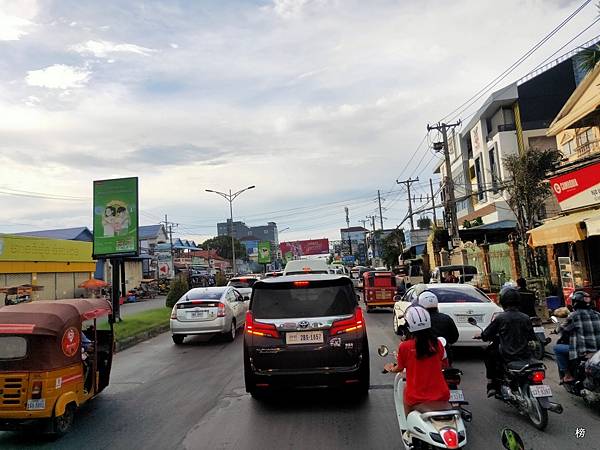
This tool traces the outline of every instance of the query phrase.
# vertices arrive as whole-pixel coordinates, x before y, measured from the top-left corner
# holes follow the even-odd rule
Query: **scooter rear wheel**
[[[528,386],[525,388],[527,389],[526,393],[528,406],[527,411],[528,416],[530,420],[536,428],[542,431],[547,427],[548,421],[548,411],[544,408],[542,406],[537,398],[533,397],[530,391]]]

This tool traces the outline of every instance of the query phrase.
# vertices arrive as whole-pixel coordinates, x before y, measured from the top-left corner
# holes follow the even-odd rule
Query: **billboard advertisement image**
[[[255,260],[258,258],[258,251],[259,241],[255,240],[249,240],[245,241],[242,241],[242,244],[245,245],[246,249],[246,253],[249,258]]]
[[[93,190],[93,257],[129,256],[139,254],[138,223],[138,177],[94,181]]]
[[[323,239],[305,240],[289,242],[284,242],[280,243],[280,250],[283,258],[287,261],[296,259],[302,256],[312,255],[329,254],[329,240],[325,238]]]
[[[259,242],[258,247],[258,263],[263,264],[267,264],[271,262],[271,244],[268,240],[263,242]]]

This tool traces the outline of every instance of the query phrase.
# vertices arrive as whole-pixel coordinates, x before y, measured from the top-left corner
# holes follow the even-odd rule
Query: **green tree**
[[[505,192],[508,196],[507,203],[517,218],[517,231],[521,244],[525,249],[527,267],[529,276],[537,275],[534,255],[532,250],[527,244],[527,232],[535,227],[539,211],[544,202],[551,193],[550,187],[546,181],[546,174],[557,165],[562,156],[558,150],[552,149],[543,150],[535,149],[530,149],[521,153],[510,155],[504,158],[504,165],[509,175],[510,179],[505,188]]]
[[[395,230],[383,239],[377,242],[381,242],[382,259],[388,267],[392,267],[398,264],[398,258],[401,254],[404,247],[404,232],[402,228]]]
[[[172,308],[181,297],[189,290],[188,286],[187,281],[181,278],[177,277],[170,282],[170,288],[166,298],[166,306]]]
[[[207,240],[202,243],[202,248],[207,249],[216,250],[217,254],[223,258],[228,259],[232,259],[231,242],[231,237],[227,236],[218,236]],[[240,243],[241,242],[234,238],[236,259],[238,258],[242,259],[246,257],[246,247]]]

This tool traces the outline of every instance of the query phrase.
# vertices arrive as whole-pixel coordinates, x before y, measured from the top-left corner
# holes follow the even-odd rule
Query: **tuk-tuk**
[[[101,392],[109,383],[114,343],[112,325],[98,329],[97,319],[112,314],[111,304],[104,299],[72,299],[74,300],[37,301],[0,308],[0,430],[14,430],[33,420],[43,420],[49,427],[48,431],[61,435],[69,431],[72,425],[77,408]]]
[[[370,271],[363,274],[363,291],[365,304],[368,312],[369,312],[376,307],[394,307],[395,302],[394,297],[396,293],[396,278],[393,272],[389,271]]]

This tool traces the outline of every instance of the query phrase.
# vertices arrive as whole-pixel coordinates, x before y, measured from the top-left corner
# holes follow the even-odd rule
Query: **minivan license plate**
[[[290,332],[286,333],[286,344],[301,344],[322,343],[324,342],[323,335],[323,331],[307,331],[305,332]]]
[[[540,397],[548,397],[552,396],[552,392],[550,386],[546,385],[532,385],[531,384],[530,389],[532,396],[537,398]]]

